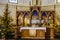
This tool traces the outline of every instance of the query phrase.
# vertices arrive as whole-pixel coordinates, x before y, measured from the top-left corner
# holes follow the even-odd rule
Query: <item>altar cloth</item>
[[[46,27],[20,27],[20,32],[23,30],[27,29],[31,30],[35,30],[39,29],[40,30],[44,30],[46,33]]]

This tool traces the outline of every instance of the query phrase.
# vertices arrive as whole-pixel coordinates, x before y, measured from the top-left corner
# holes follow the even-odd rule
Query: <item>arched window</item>
[[[32,14],[32,19],[35,18],[33,19],[38,19],[38,15],[39,16],[37,11],[35,9]]]
[[[34,10],[32,13],[32,17],[31,22],[32,27],[35,26],[33,27],[38,26],[39,26],[39,20],[40,22],[39,17],[39,15],[37,10]]]
[[[26,11],[25,16],[28,16],[28,13]]]
[[[46,16],[46,12],[42,12],[42,14],[41,25],[43,28],[46,24],[45,22]]]
[[[46,16],[46,13],[44,12],[43,11],[42,16]]]
[[[39,15],[37,14],[39,13],[35,10],[34,10],[32,15],[35,16]]]

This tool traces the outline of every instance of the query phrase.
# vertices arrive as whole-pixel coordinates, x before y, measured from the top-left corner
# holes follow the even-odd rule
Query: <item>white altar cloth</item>
[[[41,29],[39,30],[44,30],[46,33],[46,27],[20,27],[20,32],[25,29],[34,30]]]

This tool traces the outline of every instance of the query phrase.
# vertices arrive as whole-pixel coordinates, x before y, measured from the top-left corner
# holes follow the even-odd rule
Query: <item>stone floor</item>
[[[7,40],[45,40],[43,39],[4,39]],[[60,40],[60,39],[53,39],[56,40]],[[2,40],[1,38],[0,40]],[[46,40],[47,40],[47,39],[46,38]],[[49,40],[49,39],[48,38],[48,40]]]

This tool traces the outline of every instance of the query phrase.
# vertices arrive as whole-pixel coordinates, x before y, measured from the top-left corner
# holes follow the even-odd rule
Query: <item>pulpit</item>
[[[28,38],[41,39],[45,39],[45,37],[46,27],[22,27],[21,26],[20,31],[22,35],[22,38]]]

